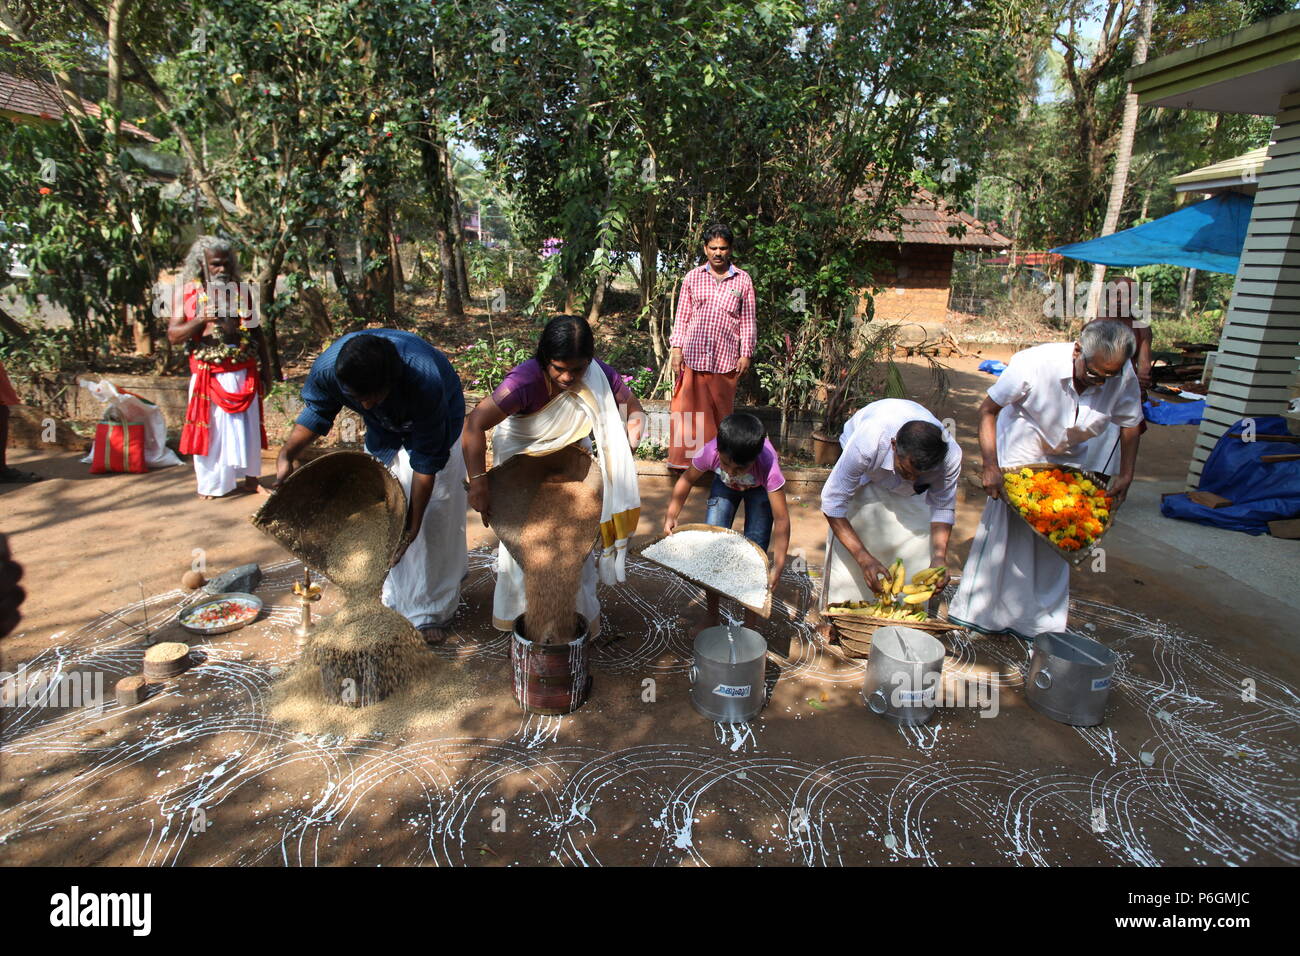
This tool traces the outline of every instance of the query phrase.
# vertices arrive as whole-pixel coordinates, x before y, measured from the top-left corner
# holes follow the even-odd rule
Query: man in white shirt
[[[1136,341],[1136,350],[1131,361],[1141,389],[1140,398],[1145,403],[1147,389],[1151,387],[1152,356],[1151,347],[1153,333],[1150,326],[1149,302],[1146,309],[1136,308],[1138,293],[1137,284],[1128,276],[1106,281],[1099,318],[1117,319],[1132,330]],[[1080,450],[1079,459],[1084,469],[1113,477],[1118,471],[1120,446],[1120,428],[1113,423],[1086,443],[1085,450]],[[1139,426],[1141,434],[1146,432],[1147,427],[1145,421]]]
[[[1084,327],[1077,342],[1039,345],[1015,354],[980,407],[980,443],[983,460],[983,485],[989,496],[949,616],[955,622],[985,633],[1007,631],[1030,641],[1039,633],[1065,630],[1068,613],[1070,565],[998,499],[1003,495],[1002,469],[1043,462],[1085,467],[1079,456],[1086,452],[1086,443],[1113,422],[1120,428],[1120,471],[1107,488],[1119,504],[1133,479],[1143,414],[1137,377],[1129,361],[1137,345],[1132,331],[1116,320],[1095,320]]]
[[[959,444],[948,436],[934,415],[916,402],[886,398],[863,407],[849,420],[840,439],[844,451],[824,486],[821,506],[829,524],[822,606],[846,601],[873,600],[890,563],[901,557],[908,577],[929,567],[944,565],[955,511],[957,481],[960,475],[962,453]]]

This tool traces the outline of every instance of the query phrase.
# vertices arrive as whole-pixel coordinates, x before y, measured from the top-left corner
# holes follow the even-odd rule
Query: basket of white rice
[[[771,566],[767,554],[755,543],[736,531],[708,524],[680,524],[672,534],[659,536],[640,549],[640,556],[651,562],[674,572],[697,585],[714,591],[733,600],[762,617],[769,618],[771,610],[771,593],[767,586]]]

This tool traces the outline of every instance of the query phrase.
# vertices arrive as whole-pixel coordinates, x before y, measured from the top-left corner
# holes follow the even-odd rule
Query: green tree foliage
[[[177,232],[180,210],[162,195],[162,184],[148,177],[118,145],[103,119],[70,117],[59,123],[25,125],[0,120],[0,222],[4,222],[13,255],[31,272],[23,291],[30,297],[41,295],[68,310],[73,320],[75,344],[85,358],[119,328],[123,307],[147,308],[151,303],[150,291],[159,267],[174,255],[172,241]],[[9,280],[10,257],[0,256],[0,286]]]

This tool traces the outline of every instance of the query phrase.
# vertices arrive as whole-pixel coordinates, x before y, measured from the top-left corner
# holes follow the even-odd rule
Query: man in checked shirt
[[[718,423],[733,411],[738,379],[749,367],[756,339],[755,296],[751,276],[731,263],[732,231],[719,222],[708,227],[704,234],[705,264],[689,271],[683,280],[670,342],[670,359],[674,382],[670,421],[669,467],[685,469],[705,444],[716,437]]]

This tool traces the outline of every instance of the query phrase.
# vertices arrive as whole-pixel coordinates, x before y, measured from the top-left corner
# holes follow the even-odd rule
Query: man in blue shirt
[[[412,333],[389,329],[376,329],[344,335],[317,358],[301,391],[304,407],[278,457],[276,486],[291,474],[301,453],[318,437],[328,432],[342,406],[358,412],[366,423],[365,449],[390,468],[401,482],[409,501],[405,543],[383,587],[383,602],[410,619],[430,643],[442,643],[448,632],[446,627],[459,604],[461,582],[467,571],[465,467],[459,439],[464,419],[463,390],[458,376],[444,354]]]

